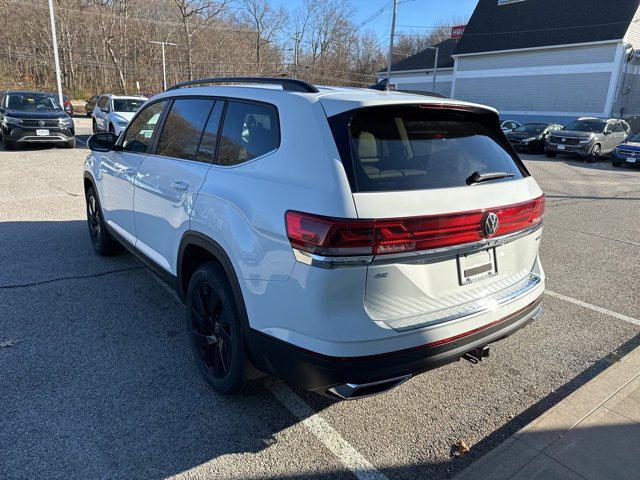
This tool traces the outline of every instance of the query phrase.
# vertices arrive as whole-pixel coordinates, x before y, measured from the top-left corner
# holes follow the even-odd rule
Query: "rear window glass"
[[[519,160],[510,153],[494,131],[500,127],[485,116],[466,112],[437,111],[413,106],[373,107],[359,110],[351,117],[348,132],[349,152],[341,152],[344,163],[346,155],[352,188],[359,192],[417,190],[466,186],[474,174],[505,173],[504,178],[494,179],[487,183],[517,180],[526,175],[526,170],[518,165]],[[332,129],[336,135],[336,125],[332,123]]]

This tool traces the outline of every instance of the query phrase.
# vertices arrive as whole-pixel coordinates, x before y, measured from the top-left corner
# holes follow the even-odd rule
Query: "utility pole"
[[[295,41],[294,50],[294,78],[298,79],[298,73],[299,53],[300,33],[301,32],[295,32],[294,41]]]
[[[62,88],[61,78],[61,74],[58,50],[57,43],[57,38],[55,24],[54,11],[53,4],[53,0],[49,0],[49,7],[50,19],[52,35],[52,41],[56,74],[58,94],[59,101],[61,108],[63,108],[64,102]]]
[[[165,45],[178,46],[176,45],[178,44],[169,42],[163,41],[151,41],[150,43],[156,44],[160,44],[162,48],[162,55],[163,77],[163,90],[167,89],[166,69],[165,46]]]
[[[436,79],[438,67],[438,65],[439,47],[435,47],[435,58],[434,62],[433,83],[433,88],[432,90],[434,94],[436,91]]]
[[[386,89],[389,90],[391,78],[391,67],[393,55],[393,50],[395,31],[395,27],[397,8],[397,0],[394,0],[393,3],[392,22],[391,24],[390,41],[388,59],[387,80]]]

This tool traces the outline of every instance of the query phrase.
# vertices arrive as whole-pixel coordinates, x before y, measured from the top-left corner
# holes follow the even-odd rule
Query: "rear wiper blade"
[[[513,177],[514,175],[513,173],[501,172],[489,172],[481,173],[476,171],[466,179],[467,186],[468,185],[504,178]]]

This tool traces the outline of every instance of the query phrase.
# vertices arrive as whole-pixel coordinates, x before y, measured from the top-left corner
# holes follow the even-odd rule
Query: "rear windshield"
[[[492,116],[465,112],[435,110],[411,105],[388,107],[371,107],[333,117],[330,121],[353,190],[357,192],[396,191],[444,188],[466,186],[475,174],[504,173],[504,177],[492,180],[488,183],[510,181],[522,178],[528,174],[516,156],[511,153],[498,133],[499,127],[497,121]]]

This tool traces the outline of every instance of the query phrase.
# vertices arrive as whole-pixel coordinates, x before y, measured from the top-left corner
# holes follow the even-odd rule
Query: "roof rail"
[[[287,91],[307,93],[318,93],[319,91],[316,87],[304,81],[296,79],[284,78],[258,77],[218,77],[216,78],[207,78],[182,82],[178,83],[167,89],[167,91],[194,85],[221,83],[249,83],[270,84],[281,85],[283,90]]]

